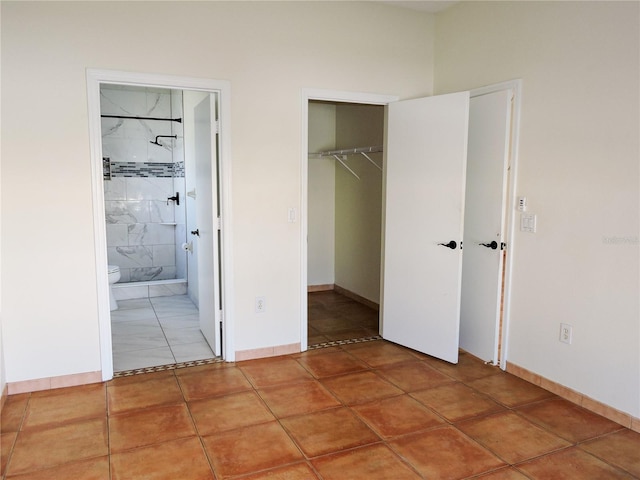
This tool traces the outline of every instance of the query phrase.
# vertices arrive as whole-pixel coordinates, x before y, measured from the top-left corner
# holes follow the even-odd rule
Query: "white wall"
[[[335,283],[335,160],[330,157],[318,157],[310,156],[308,163],[308,239],[307,254],[308,260],[307,281],[308,285],[329,285]],[[309,152],[318,152],[336,149],[336,105],[325,103],[309,102],[308,137]]]
[[[382,172],[373,165],[363,155],[349,155],[345,163],[361,178],[359,180],[341,166],[336,165],[336,254],[335,258],[336,284],[375,303],[380,303],[381,222],[382,216]],[[336,117],[336,145],[337,149],[382,145],[384,141],[384,106],[342,104],[337,106]],[[373,153],[368,155],[382,167],[382,153]]]
[[[404,98],[431,95],[433,74],[433,16],[377,3],[331,2],[2,2],[2,277],[3,331],[7,378],[11,382],[100,370],[89,140],[85,73],[87,68],[166,74],[229,80],[231,84],[232,167],[235,340],[236,351],[300,342],[300,274],[301,268],[300,223],[287,222],[288,207],[300,207],[302,88],[318,88],[393,94]],[[254,314],[254,297],[266,296],[267,312]]]
[[[522,115],[517,194],[528,196],[529,212],[537,214],[538,229],[536,234],[517,233],[513,247],[514,260],[511,319],[508,342],[508,361],[630,414],[640,417],[639,200],[639,57],[639,3],[633,2],[465,2],[437,15],[435,76],[437,93],[464,90],[515,78],[523,78]],[[558,342],[560,322],[573,325],[573,345]]]

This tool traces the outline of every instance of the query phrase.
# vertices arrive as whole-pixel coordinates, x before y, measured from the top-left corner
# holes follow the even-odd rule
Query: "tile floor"
[[[378,311],[355,301],[334,291],[308,293],[308,345],[322,344],[322,343],[375,336],[379,334]]]
[[[311,350],[300,354],[236,363],[219,363],[118,378],[106,383],[9,396],[2,412],[0,477],[4,480],[75,479],[84,480],[325,479],[451,479],[515,480],[522,479],[640,479],[640,435],[463,353],[455,366],[381,340]]]
[[[114,371],[118,372],[203,359],[213,358],[214,354],[200,331],[198,311],[196,307],[186,294],[173,296],[157,297],[118,301],[119,309],[111,312],[112,340]]]

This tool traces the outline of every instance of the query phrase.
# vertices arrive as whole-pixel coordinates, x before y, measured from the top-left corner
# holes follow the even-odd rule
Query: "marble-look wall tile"
[[[169,245],[173,247],[175,245],[174,238],[173,226],[151,223],[147,223],[145,224],[132,224],[128,226],[129,245],[145,245],[149,246],[156,245]]]
[[[130,270],[131,282],[145,281],[164,280],[175,278],[175,267],[168,266],[166,267],[153,267],[133,268]]]
[[[107,247],[109,263],[120,266],[121,268],[126,268],[149,267],[153,266],[153,255],[151,247],[141,246],[124,246],[120,247]]]
[[[176,250],[173,244],[169,245],[153,245],[153,266],[176,266]]]
[[[113,178],[104,182],[104,190],[105,200],[126,200],[126,189],[125,178]]]
[[[167,203],[167,201],[158,200],[158,201],[153,200],[149,202],[150,212],[150,220],[154,223],[175,223],[177,214],[185,209],[181,206],[177,207],[171,202]]]
[[[149,202],[145,201],[105,201],[105,207],[106,221],[108,224],[117,223],[127,224],[144,223],[149,223],[150,219]]]
[[[126,187],[128,200],[152,200],[163,201],[166,203],[168,197],[174,195],[173,188],[173,179],[169,178],[132,178],[125,178]]]
[[[111,247],[120,246],[129,246],[128,233],[128,226],[125,224],[112,224],[108,223],[106,226],[107,245]]]

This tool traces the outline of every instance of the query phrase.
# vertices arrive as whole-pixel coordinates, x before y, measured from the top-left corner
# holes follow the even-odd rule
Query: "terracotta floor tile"
[[[368,369],[367,365],[355,358],[351,355],[343,351],[336,351],[329,353],[298,358],[298,362],[306,368],[314,377],[319,378],[364,370]]]
[[[566,447],[570,443],[535,425],[512,412],[508,411],[484,417],[471,419],[457,424],[458,428],[471,437],[492,451],[507,462],[513,464]]]
[[[352,407],[363,420],[382,437],[387,439],[393,437],[413,433],[443,424],[444,421],[430,410],[417,401],[407,395],[402,395]]]
[[[453,379],[443,374],[428,366],[423,362],[415,361],[403,363],[379,369],[377,373],[406,392],[410,392],[434,387],[453,382]]]
[[[510,407],[513,407],[530,403],[548,398],[557,398],[554,394],[533,384],[507,373],[503,372],[499,374],[466,383],[471,387],[474,388],[491,397],[495,400]]]
[[[34,393],[30,399],[24,421],[23,429],[36,427],[51,426],[68,422],[84,420],[106,416],[106,386],[102,383],[75,387],[64,388]]]
[[[411,393],[411,396],[427,406],[431,408],[449,420],[455,422],[477,416],[503,411],[504,407],[482,394],[461,383],[455,383]]]
[[[324,480],[336,480],[348,478],[352,479],[381,480],[417,480],[422,478],[385,445],[377,444],[342,453],[327,456],[314,460],[313,464]]]
[[[524,475],[512,467],[505,467],[497,470],[474,478],[474,480],[528,480],[528,477]]]
[[[413,465],[416,470],[426,478],[431,479],[451,480],[460,479],[494,470],[504,464],[501,460],[468,438],[452,427],[441,427],[417,434],[405,436],[390,442],[389,446],[402,457]]]
[[[308,372],[294,359],[290,357],[277,357],[279,358],[255,360],[240,363],[239,367],[247,376],[253,385],[258,388],[290,383],[297,383],[313,380],[313,376]]]
[[[340,399],[347,404],[352,404],[363,403],[378,399],[402,394],[404,392],[374,373],[369,371],[361,372],[323,379],[322,383]]]
[[[109,414],[116,414],[135,409],[166,405],[177,404],[183,402],[183,397],[174,375],[159,377],[149,380],[139,382],[114,384],[107,387],[107,394],[109,410]]]
[[[25,394],[21,394],[8,396],[2,409],[0,420],[0,433],[17,432],[21,426],[25,415],[27,405],[30,398],[30,392]]]
[[[248,426],[275,421],[275,419],[254,391],[249,391],[229,395],[198,400],[189,403],[189,409],[194,420],[199,434],[204,436]]]
[[[162,443],[118,453],[111,455],[111,466],[112,480],[174,480],[178,479],[201,480],[215,480],[200,441],[194,437]]]
[[[208,455],[219,478],[252,473],[292,463],[302,459],[302,455],[291,439],[277,422],[272,422],[226,432],[212,436],[208,436],[203,438]]]
[[[238,477],[238,480],[304,480],[319,479],[312,469],[306,462],[297,464],[249,475],[249,476]]]
[[[626,429],[580,445],[582,449],[604,460],[625,470],[640,479],[640,433]]]
[[[185,399],[188,401],[210,397],[226,395],[243,391],[251,390],[251,385],[241,371],[235,366],[230,368],[208,369],[198,371],[191,374],[187,373],[177,376],[178,381],[184,394]]]
[[[549,430],[559,436],[574,443],[579,442],[622,429],[620,425],[561,398],[555,398],[517,408],[517,411],[531,421]]]
[[[0,479],[4,475],[9,457],[10,453],[11,453],[17,436],[17,432],[9,432],[7,433],[0,434]]]
[[[110,448],[112,453],[190,436],[195,436],[196,432],[185,404],[130,411],[122,414],[111,416],[109,420]]]
[[[98,480],[110,480],[109,465],[109,461],[108,456],[103,456],[82,461],[69,463],[55,467],[37,471],[21,475],[12,475],[7,477],[7,480]]]
[[[87,458],[106,455],[108,450],[106,417],[102,419],[95,419],[83,422],[78,422],[46,429],[37,429],[20,432],[17,439],[7,470],[7,474],[16,474],[49,467]]]
[[[175,377],[175,374],[173,370],[164,370],[156,372],[152,372],[141,374],[118,377],[106,382],[108,388],[112,386],[119,386],[133,384],[137,384],[148,381],[156,380],[169,377]]]
[[[282,424],[295,440],[307,457],[314,457],[380,441],[379,437],[347,408],[339,408],[281,420]]]
[[[309,413],[335,407],[342,405],[335,397],[318,382],[306,382],[300,384],[271,387],[260,390],[259,394],[276,416],[280,418]]]
[[[517,465],[518,468],[534,480],[563,480],[586,479],[605,479],[609,480],[622,479],[632,479],[633,477],[624,471],[620,470],[577,448],[573,447],[550,455],[547,455],[525,463]]]
[[[369,365],[373,367],[379,367],[396,363],[415,360],[415,357],[405,348],[383,341],[374,341],[370,342],[361,343],[344,346],[344,349],[353,355],[362,360]]]
[[[420,356],[428,365],[449,376],[455,379],[465,382],[482,378],[502,373],[500,369],[494,366],[488,365],[476,358],[468,354],[463,353],[459,355],[459,359],[457,364],[452,364],[432,357],[424,356]]]

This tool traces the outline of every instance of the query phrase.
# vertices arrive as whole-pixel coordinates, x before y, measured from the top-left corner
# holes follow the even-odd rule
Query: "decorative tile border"
[[[160,371],[175,370],[189,367],[220,363],[225,361],[220,357],[214,357],[214,358],[190,361],[178,363],[149,367],[118,372],[114,372],[113,378],[127,377],[142,374],[160,372]]]
[[[140,178],[180,178],[184,177],[184,162],[169,163],[159,162],[112,162],[107,156],[103,160],[103,180],[110,180],[117,177]]]
[[[308,346],[308,350],[313,350],[338,346],[353,344],[361,343],[379,340],[383,338],[379,335],[374,335],[376,336],[365,337],[354,339],[340,340],[323,342],[315,344]]]

